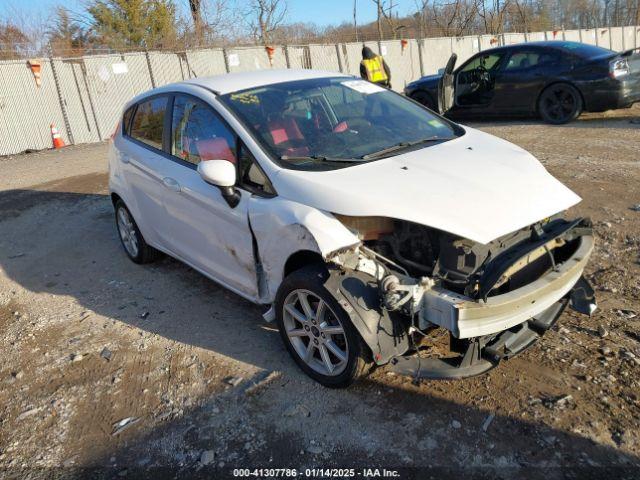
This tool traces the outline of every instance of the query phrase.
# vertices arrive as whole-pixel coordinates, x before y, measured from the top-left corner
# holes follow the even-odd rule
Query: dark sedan
[[[629,107],[640,100],[640,56],[637,49],[619,53],[599,47],[580,43],[563,41],[527,43],[496,48],[480,52],[455,69],[456,56],[452,56],[442,74],[422,77],[406,86],[405,94],[430,108],[454,117],[475,116],[539,115],[546,123],[561,124],[572,121],[584,111],[595,112]]]

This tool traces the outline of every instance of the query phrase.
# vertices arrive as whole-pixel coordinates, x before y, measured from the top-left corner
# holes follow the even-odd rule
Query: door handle
[[[174,179],[169,177],[165,177],[162,181],[165,186],[166,187],[171,190],[175,192],[179,192],[181,191],[181,187],[179,183]]]

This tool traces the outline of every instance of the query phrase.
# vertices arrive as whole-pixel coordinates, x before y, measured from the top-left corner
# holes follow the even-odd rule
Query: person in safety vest
[[[368,47],[364,46],[362,50],[362,56],[363,58],[360,64],[360,74],[362,78],[379,85],[387,88],[391,88],[391,73],[388,66],[382,56],[377,55]]]

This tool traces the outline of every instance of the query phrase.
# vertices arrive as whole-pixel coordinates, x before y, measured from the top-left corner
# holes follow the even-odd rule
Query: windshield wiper
[[[363,161],[362,159],[345,158],[341,158],[328,156],[319,155],[309,156],[290,156],[285,155],[278,157],[283,161],[303,161],[307,160],[316,161],[339,162],[352,163],[359,163]]]
[[[399,143],[375,152],[370,153],[361,157],[363,160],[367,160],[375,158],[407,148],[420,144],[433,142],[440,141],[444,141],[453,139],[455,137],[444,137],[434,136],[423,139],[410,142],[401,142]]]

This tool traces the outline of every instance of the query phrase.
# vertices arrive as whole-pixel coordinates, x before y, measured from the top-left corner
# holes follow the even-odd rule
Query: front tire
[[[371,367],[370,354],[347,314],[334,297],[323,285],[328,274],[325,269],[314,267],[306,267],[292,273],[284,279],[276,295],[275,304],[278,328],[283,341],[292,358],[306,374],[324,386],[332,388],[344,388],[366,374]]]
[[[157,259],[161,255],[159,251],[147,244],[130,212],[122,200],[118,200],[115,205],[115,213],[117,230],[123,247],[128,257],[134,262],[140,264],[149,263]]]
[[[583,103],[580,92],[574,86],[564,83],[558,83],[550,86],[545,89],[540,96],[538,103],[538,110],[541,117],[545,122],[556,125],[565,124],[574,120],[582,113]]]

